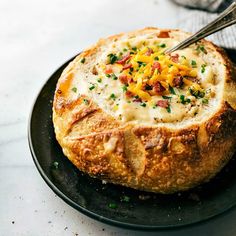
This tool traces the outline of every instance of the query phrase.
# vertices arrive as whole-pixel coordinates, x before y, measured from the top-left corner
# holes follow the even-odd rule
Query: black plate
[[[147,229],[151,230],[178,227],[200,222],[222,213],[236,204],[236,169],[235,158],[210,182],[187,192],[170,195],[162,195],[137,191],[129,188],[107,184],[102,184],[100,180],[91,178],[77,170],[67,159],[63,154],[62,151],[55,138],[53,126],[51,118],[52,114],[52,103],[55,87],[58,79],[62,71],[69,62],[65,62],[48,80],[41,90],[34,104],[30,118],[28,133],[29,144],[33,159],[41,175],[54,192],[69,204],[81,212],[93,218],[106,223],[127,228],[140,229]],[[234,59],[235,57],[235,51],[231,50],[228,54]],[[58,166],[54,164],[57,162]]]

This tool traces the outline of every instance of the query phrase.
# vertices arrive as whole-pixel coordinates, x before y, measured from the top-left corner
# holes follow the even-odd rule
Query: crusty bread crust
[[[120,34],[99,41],[96,45],[85,51],[69,64],[58,81],[53,104],[53,121],[57,140],[62,148],[64,153],[77,168],[93,177],[137,189],[165,194],[188,189],[207,181],[223,168],[232,156],[235,150],[236,142],[236,88],[235,73],[231,63],[224,51],[205,39],[202,42],[212,48],[222,59],[227,68],[226,73],[222,80],[224,80],[223,93],[219,108],[216,112],[199,123],[188,124],[184,127],[177,127],[173,128],[162,126],[157,126],[128,123],[124,124],[105,112],[92,100],[84,95],[73,101],[67,99],[68,85],[72,79],[71,72],[82,57],[95,55],[100,46],[108,43],[112,40],[117,40],[124,34]],[[136,35],[152,31],[162,31],[155,28],[147,28],[129,33]],[[83,104],[84,98],[89,104]]]

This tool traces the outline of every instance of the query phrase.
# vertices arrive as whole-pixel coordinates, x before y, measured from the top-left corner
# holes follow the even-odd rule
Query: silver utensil
[[[234,1],[230,6],[221,13],[216,19],[211,22],[194,34],[181,42],[177,45],[171,48],[166,50],[165,53],[171,53],[179,49],[182,49],[198,41],[203,38],[208,36],[223,29],[236,23],[236,4]]]

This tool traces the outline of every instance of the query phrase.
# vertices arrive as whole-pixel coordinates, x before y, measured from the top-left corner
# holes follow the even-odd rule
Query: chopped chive
[[[140,104],[140,106],[145,107],[146,107],[146,102],[145,104],[144,102]]]
[[[204,46],[202,45],[198,45],[196,49],[198,53],[199,52],[202,52],[206,54],[207,54],[207,52]]]
[[[184,95],[180,95],[180,99],[182,104],[185,104],[185,96]]]
[[[129,86],[126,85],[122,86],[123,93],[124,92],[126,92],[128,87]]]
[[[166,109],[168,113],[172,113],[171,112],[170,104]]]
[[[74,86],[71,90],[75,93],[77,92],[77,88],[75,87]]]
[[[205,96],[205,92],[203,91],[195,90],[191,88],[189,88],[189,90],[190,94],[197,98],[203,98]]]
[[[136,52],[137,51],[137,47],[132,47],[132,50]]]
[[[95,85],[93,85],[89,87],[89,90],[93,90],[95,87]]]
[[[165,43],[158,45],[162,48],[165,48],[166,46],[166,44]]]
[[[173,64],[169,64],[168,66],[169,68],[173,66]]]
[[[97,80],[98,83],[101,83],[102,81],[101,77],[100,79],[99,77]]]
[[[113,73],[111,77],[113,80],[117,80],[118,79],[116,75],[114,74]]]
[[[106,77],[110,78],[112,76],[110,74],[106,74]]]
[[[89,103],[90,102],[86,99],[83,99],[83,101],[87,106]]]
[[[151,86],[147,84],[145,86],[145,90],[152,90],[152,86]]]
[[[146,66],[146,63],[139,61],[136,62],[139,64],[139,67],[144,66]]]
[[[115,100],[116,98],[115,94],[113,92],[110,96],[111,99]]]
[[[80,62],[83,64],[84,64],[86,59],[84,58],[82,58]]]
[[[117,208],[117,204],[113,203],[109,203],[108,206],[108,207],[112,209],[116,209]]]
[[[60,168],[59,167],[59,163],[56,161],[53,162],[53,167],[56,169]]]
[[[125,52],[129,50],[126,48],[123,49],[124,53]]]
[[[163,95],[162,98],[165,99],[171,99],[173,97]]]
[[[182,104],[190,103],[191,101],[188,97],[186,100],[184,95],[180,95],[180,100]]]
[[[185,59],[187,58],[183,55],[180,56],[184,59]]]
[[[201,65],[201,73],[204,73],[205,71],[206,64],[202,64],[204,65]]]
[[[194,68],[198,67],[197,66],[197,64],[195,60],[192,60],[191,62],[191,66]]]
[[[202,100],[202,104],[208,104],[209,100],[205,98],[203,99]]]
[[[125,195],[121,197],[120,200],[122,202],[129,202],[130,201],[130,197]]]
[[[169,90],[171,94],[176,95],[176,93],[174,89],[174,88],[169,85]]]
[[[159,60],[159,57],[157,56],[153,59],[155,60]]]
[[[112,54],[108,54],[108,56],[110,64],[114,64],[118,59],[118,57],[116,55],[111,53]]]

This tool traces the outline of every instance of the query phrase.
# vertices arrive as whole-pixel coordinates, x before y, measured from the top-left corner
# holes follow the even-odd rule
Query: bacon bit
[[[183,84],[183,77],[181,76],[176,76],[173,80],[173,86],[176,87],[181,87]]]
[[[95,66],[92,68],[92,72],[94,75],[98,75],[98,72],[96,67]]]
[[[117,61],[116,62],[116,63],[121,64],[125,64],[125,63],[129,58],[130,60],[130,56],[131,57],[129,53],[128,54],[122,57],[123,58]]]
[[[121,75],[120,74],[119,79],[121,82],[121,83],[126,84],[128,83],[128,76],[126,75]]]
[[[185,79],[187,79],[195,83],[199,83],[199,79],[195,77],[186,76]]]
[[[153,91],[156,93],[160,93],[166,90],[165,87],[163,87],[161,83],[158,81],[153,85]]]
[[[158,36],[158,38],[169,38],[170,36],[168,31],[161,31]]]
[[[174,54],[176,55],[172,55],[170,56],[172,61],[176,63],[180,62],[179,61],[179,54]]]
[[[154,51],[150,48],[148,48],[148,50],[145,54],[145,55],[150,56],[153,52]]]
[[[161,68],[161,67],[160,63],[155,61],[152,66],[152,71],[154,71],[156,69],[160,70]]]
[[[128,78],[128,83],[130,83],[134,82],[133,78]]]
[[[157,106],[164,108],[168,108],[169,106],[169,102],[166,100],[161,100],[157,101]]]
[[[135,102],[142,102],[141,98],[136,98],[132,101]]]
[[[127,92],[125,93],[127,97],[130,97],[128,98],[133,97],[133,93],[129,91],[125,91]]]
[[[110,66],[106,66],[105,73],[105,74],[109,74],[113,73],[112,67]]]
[[[132,64],[130,63],[125,65],[124,64],[123,70],[124,70],[128,69],[132,67]]]

